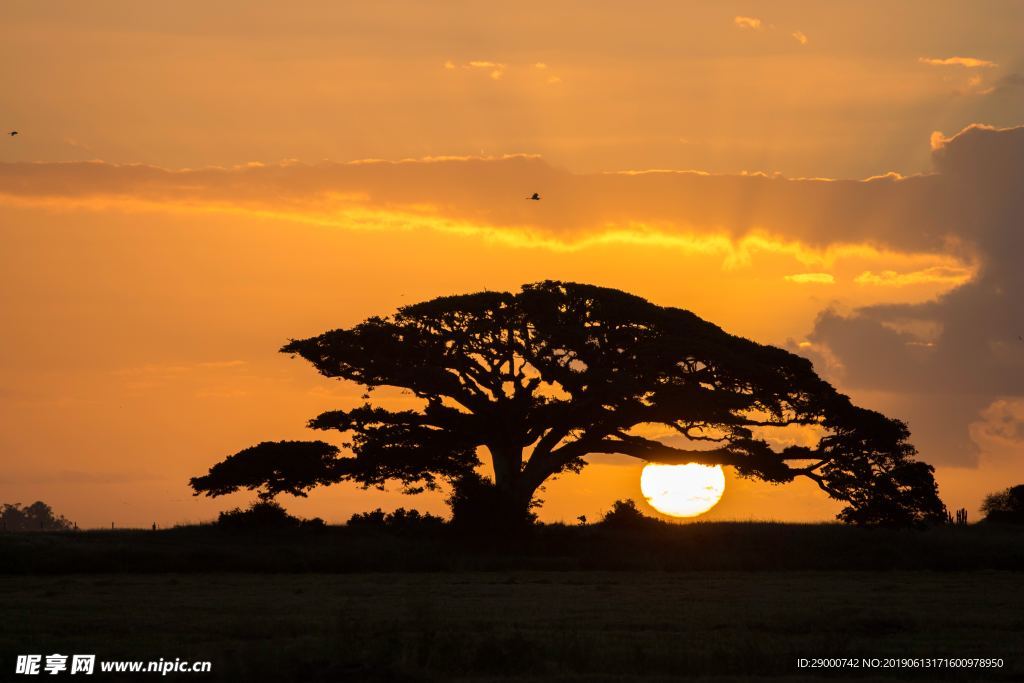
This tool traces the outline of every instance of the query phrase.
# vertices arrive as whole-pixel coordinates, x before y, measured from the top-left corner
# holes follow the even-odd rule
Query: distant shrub
[[[1024,484],[1011,487],[999,492],[987,495],[981,507],[985,515],[985,520],[991,522],[1024,524]]]
[[[220,513],[217,522],[218,526],[235,529],[297,528],[303,524],[303,520],[289,514],[277,501],[260,501],[252,503],[247,509],[236,508]]]
[[[616,528],[626,528],[647,527],[658,524],[659,520],[644,515],[638,508],[635,502],[629,498],[625,500],[616,500],[609,511],[602,517],[601,525]]]
[[[393,513],[385,513],[381,508],[372,511],[353,514],[347,522],[347,526],[355,528],[374,529],[387,529],[401,531],[421,531],[442,528],[446,522],[443,518],[413,509],[398,508]]]
[[[56,531],[69,530],[76,527],[73,523],[62,516],[56,515],[50,506],[41,501],[37,501],[25,507],[18,503],[12,504],[3,504],[0,508],[0,530],[20,532],[29,531]]]

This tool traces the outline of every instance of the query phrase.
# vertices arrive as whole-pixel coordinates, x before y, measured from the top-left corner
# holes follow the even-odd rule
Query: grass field
[[[740,681],[762,676],[814,681],[813,672],[796,668],[799,657],[1004,657],[1004,669],[972,672],[845,670],[842,677],[984,680],[1019,680],[1024,673],[1024,598],[1019,574],[1008,572],[482,572],[337,574],[249,574],[0,576],[5,618],[0,623],[0,645],[5,673],[13,672],[14,653],[95,653],[102,659],[130,658],[211,660],[213,674],[179,674],[170,678],[202,680],[315,681],[544,680],[669,680],[680,676]]]
[[[1024,680],[1024,529],[981,525],[913,530],[867,530],[834,525],[711,523],[678,526],[646,523],[629,528],[545,526],[520,538],[464,538],[443,528],[393,529],[338,527],[233,532],[209,526],[165,530],[0,534],[0,680],[12,679],[16,654],[85,653],[106,660],[210,660],[212,674],[173,674],[168,678],[228,681],[431,681],[457,680],[602,681],[702,679],[743,681],[761,677],[787,680]],[[812,670],[797,668],[798,658],[1004,658],[1002,670]],[[159,674],[121,675],[109,680],[154,680]]]

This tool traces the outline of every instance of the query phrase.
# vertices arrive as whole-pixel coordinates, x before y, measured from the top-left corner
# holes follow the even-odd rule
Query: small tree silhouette
[[[638,508],[635,502],[631,499],[616,500],[609,511],[605,513],[601,521],[604,526],[619,528],[633,528],[652,523],[658,523],[659,520],[644,515]]]
[[[392,410],[369,402],[351,409],[325,412],[310,422],[311,428],[345,433],[353,457],[340,457],[338,449],[322,442],[264,443],[231,456],[191,482],[196,494],[219,495],[243,488],[261,488],[265,498],[282,491],[299,495],[311,487],[346,480],[381,488],[389,481],[400,482],[408,494],[450,483],[455,488],[450,500],[456,520],[493,529],[520,526],[530,522],[538,488],[552,476],[582,470],[589,454],[614,454],[649,462],[727,465],[742,475],[780,484],[804,476],[831,497],[848,503],[838,517],[847,522],[868,525],[943,522],[946,516],[929,465],[915,460],[904,423],[858,407],[815,374],[809,361],[780,349],[733,336],[688,311],[658,306],[625,292],[588,285],[547,281],[523,287],[518,293],[490,292],[440,298],[400,308],[397,313],[287,344],[281,351],[306,358],[323,376],[347,380],[366,387],[366,399],[377,386],[406,388],[421,403],[416,409]],[[795,425],[813,427],[825,434],[814,447],[790,446],[776,451],[761,430]],[[658,424],[677,437],[671,440],[646,437],[636,427]],[[485,453],[493,467],[494,481],[481,478],[476,471]]]
[[[986,496],[981,508],[985,515],[985,521],[1024,524],[1024,483]]]
[[[73,529],[75,525],[64,517],[55,514],[50,506],[41,501],[37,501],[25,507],[18,503],[12,504],[3,504],[0,508],[0,531],[60,531]]]

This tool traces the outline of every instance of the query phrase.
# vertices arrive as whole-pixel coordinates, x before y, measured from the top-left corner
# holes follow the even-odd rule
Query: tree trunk
[[[506,443],[492,443],[487,446],[491,454],[496,486],[501,490],[511,492],[521,476],[522,456],[522,448]]]
[[[505,444],[489,445],[495,478],[493,483],[477,475],[467,476],[458,481],[450,501],[453,514],[453,523],[461,529],[478,533],[504,535],[520,532],[530,526],[535,520],[535,516],[531,511],[531,503],[537,486],[530,483],[522,471],[522,448]]]

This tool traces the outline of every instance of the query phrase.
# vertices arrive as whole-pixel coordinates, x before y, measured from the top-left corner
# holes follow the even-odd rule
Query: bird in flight
[[[535,201],[539,201],[542,197],[538,193],[534,192],[531,196],[526,198],[526,199]]]
[[[9,132],[9,136],[16,136],[19,134],[18,131],[14,130]]]

